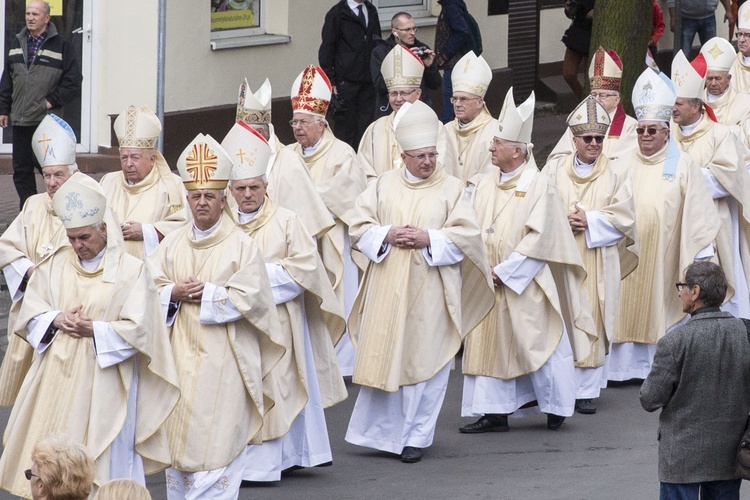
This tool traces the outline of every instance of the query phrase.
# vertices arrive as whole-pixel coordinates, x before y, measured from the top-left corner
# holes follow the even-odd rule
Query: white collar
[[[514,170],[506,173],[501,170],[500,177],[500,182],[505,182],[513,178],[521,173],[528,162],[525,161]]]
[[[742,55],[744,64],[749,65],[750,65],[750,56],[748,56]]]
[[[685,136],[690,136],[693,132],[702,121],[704,117],[702,113],[698,120],[694,123],[693,124],[684,126],[680,125],[680,128],[682,132]]]
[[[93,259],[87,260],[80,260],[82,267],[87,271],[92,271],[96,269],[99,265],[106,251],[106,245]]]
[[[200,241],[214,232],[219,226],[221,222],[221,216],[216,224],[210,228],[204,231],[198,228],[193,223],[193,229],[196,241]]]
[[[256,211],[248,213],[246,213],[242,212],[240,208],[238,206],[238,217],[241,224],[244,224],[252,220],[258,213],[261,208],[262,208],[263,204],[261,204]]]
[[[352,0],[347,0],[347,4],[352,11],[355,15],[356,16],[358,16],[358,8],[361,4],[363,7],[363,12],[366,20],[368,19],[368,15],[367,8],[364,1],[361,3],[357,3],[356,1]]]
[[[585,163],[581,161],[576,152],[574,159],[574,168],[577,174],[582,177],[586,176],[592,172],[595,165],[596,161],[589,163]]]
[[[320,138],[315,145],[308,147],[302,146],[302,152],[303,156],[308,156],[314,154],[317,149],[321,143],[323,137]]]
[[[727,86],[727,87],[724,92],[723,92],[719,95],[713,95],[707,92],[706,93],[707,101],[709,102],[713,102],[719,99],[725,95],[728,91],[730,87],[731,86]]]

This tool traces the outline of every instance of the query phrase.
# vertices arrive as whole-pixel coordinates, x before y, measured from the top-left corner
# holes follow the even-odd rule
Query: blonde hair
[[[36,443],[32,451],[31,460],[37,466],[38,479],[44,487],[49,500],[86,500],[91,492],[95,471],[95,465],[87,450],[83,445],[70,442],[60,438],[50,437]]]
[[[151,500],[151,496],[148,490],[140,484],[128,479],[118,479],[107,482],[102,486],[94,497],[94,500],[120,500],[124,499],[133,500]]]

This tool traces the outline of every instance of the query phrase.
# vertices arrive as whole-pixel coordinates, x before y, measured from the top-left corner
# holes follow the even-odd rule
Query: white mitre
[[[248,124],[271,123],[272,117],[272,87],[267,77],[260,88],[253,94],[249,89],[249,84],[245,78],[239,89],[238,102],[236,114],[236,120],[240,120]]]
[[[223,140],[221,145],[230,157],[233,163],[230,180],[239,180],[260,177],[266,174],[271,153],[271,149],[268,143],[262,135],[249,125],[239,120],[230,130]]]
[[[404,152],[425,148],[437,146],[440,123],[437,116],[430,106],[418,100],[413,103],[404,103],[397,113],[394,119],[394,126],[396,139]]]
[[[595,133],[606,134],[612,120],[606,110],[593,96],[589,95],[571,112],[567,119],[567,124],[574,136],[578,136],[588,133]]]
[[[737,18],[737,29],[744,30],[750,30],[750,5],[746,2],[739,7]]]
[[[492,78],[492,72],[490,67],[482,56],[477,56],[473,51],[469,51],[456,63],[451,74],[453,92],[461,91],[483,97],[486,93]]]
[[[705,58],[708,70],[723,71],[729,71],[731,68],[736,58],[736,51],[730,42],[721,37],[714,37],[705,43],[702,47],[700,52]]]
[[[70,178],[58,189],[52,199],[52,205],[55,212],[58,216],[66,229],[78,228],[92,225],[102,221],[105,215],[106,207],[106,197],[102,191],[81,183],[76,179]]]
[[[147,106],[143,105],[139,107],[130,104],[117,118],[114,123],[113,128],[118,140],[119,147],[124,148],[129,148],[152,149],[156,148],[158,139],[162,130],[162,126],[156,114]]]
[[[186,190],[213,189],[225,189],[231,174],[233,164],[231,158],[218,142],[209,135],[198,134],[182,153],[177,161],[177,168]]]
[[[663,73],[659,73],[648,67],[639,77],[635,83],[632,93],[632,102],[635,112],[635,116],[638,121],[656,121],[669,122],[676,99],[676,96],[671,82]]]
[[[532,90],[530,97],[516,108],[513,95],[513,86],[507,92],[500,115],[497,121],[497,129],[495,136],[504,140],[529,144],[531,141],[535,102],[535,95]]]
[[[32,149],[41,167],[64,165],[72,165],[76,163],[76,139],[75,134],[72,129],[64,120],[53,114],[48,114],[38,126],[32,137]]]
[[[395,45],[391,51],[385,57],[381,65],[381,72],[387,88],[419,88],[421,84],[424,69],[424,65],[420,58],[410,50],[400,45]]]
[[[702,99],[705,82],[706,67],[705,60],[701,54],[696,57],[691,64],[688,60],[684,53],[680,50],[673,59],[671,70],[671,80],[674,87],[675,93],[678,98],[695,98]],[[703,71],[699,72],[696,68]]]
[[[292,86],[291,93],[291,97],[293,112],[304,113],[317,116],[325,117],[332,95],[331,84],[324,71],[318,66],[310,65],[297,76]]]

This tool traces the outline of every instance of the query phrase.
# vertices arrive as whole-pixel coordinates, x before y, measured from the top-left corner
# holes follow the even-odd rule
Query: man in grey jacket
[[[60,108],[74,99],[79,94],[82,77],[73,46],[59,35],[54,24],[50,22],[50,6],[46,1],[34,0],[27,5],[25,13],[26,26],[11,41],[0,83],[0,127],[5,128],[11,123],[12,127],[13,165],[14,170],[13,179],[20,201],[21,209],[28,197],[37,193],[34,169],[40,169],[32,150],[31,141],[36,128],[49,111],[62,115]]]
[[[695,35],[698,34],[701,45],[704,45],[707,41],[716,36],[716,24],[715,13],[719,0],[680,0],[681,35],[681,45],[684,53],[689,59]],[[735,21],[732,13],[730,0],[720,0],[725,9],[724,21],[730,26],[734,26]],[[674,33],[676,15],[675,0],[667,0],[667,5],[670,17],[670,29]]]
[[[739,499],[741,479],[735,476],[735,461],[737,446],[743,433],[750,408],[750,344],[745,323],[718,308],[724,300],[727,288],[726,277],[718,265],[705,261],[691,264],[686,270],[684,282],[676,284],[684,311],[692,316],[688,322],[665,335],[658,343],[652,369],[640,389],[640,401],[646,411],[661,409],[659,431],[659,474],[661,499],[698,499],[701,491],[703,499]]]

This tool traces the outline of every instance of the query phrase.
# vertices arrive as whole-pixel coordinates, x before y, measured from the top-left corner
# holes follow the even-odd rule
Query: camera
[[[421,59],[425,59],[427,57],[426,50],[428,50],[426,46],[421,46],[423,47],[418,47],[415,52]]]

